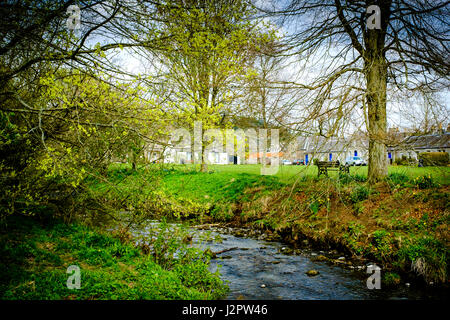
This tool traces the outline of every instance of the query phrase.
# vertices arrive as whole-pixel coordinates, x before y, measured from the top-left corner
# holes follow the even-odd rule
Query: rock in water
[[[319,271],[315,270],[310,270],[306,272],[307,275],[311,277],[313,276],[317,276],[319,273]]]
[[[313,261],[326,261],[329,259],[323,255],[319,255],[317,256],[314,258],[313,257]]]

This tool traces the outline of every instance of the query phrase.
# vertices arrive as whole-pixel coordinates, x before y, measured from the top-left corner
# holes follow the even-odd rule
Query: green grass
[[[41,300],[54,299],[216,299],[223,296],[227,289],[220,279],[218,273],[209,273],[208,268],[209,257],[193,248],[184,251],[179,259],[175,259],[169,264],[158,264],[153,256],[144,254],[140,249],[130,244],[125,244],[105,233],[76,224],[68,225],[54,221],[48,222],[44,226],[31,218],[17,217],[10,217],[7,222],[7,228],[2,227],[0,235],[0,299],[37,299]],[[66,284],[69,276],[66,272],[68,265],[78,265],[81,269],[81,289],[69,290]]]
[[[163,178],[163,187],[166,192],[176,196],[187,197],[206,202],[217,201],[225,201],[229,202],[234,201],[241,197],[245,190],[249,188],[253,188],[264,187],[265,189],[274,190],[283,185],[277,178],[270,176],[263,176],[247,173],[227,171],[217,171],[213,173],[189,172],[186,173],[175,170]]]
[[[411,180],[418,177],[426,175],[430,175],[434,178],[436,182],[442,185],[450,185],[450,167],[422,167],[400,166],[388,166],[388,174],[393,174],[397,173],[406,175]],[[303,166],[297,166],[290,165],[286,166],[280,166],[278,171],[275,175],[282,183],[291,183],[296,181],[300,177],[314,178],[317,177],[317,166],[313,165]],[[208,170],[220,173],[238,174],[241,173],[260,175],[261,169],[261,165],[209,165]],[[350,168],[350,175],[358,175],[367,178],[367,166],[358,167],[354,166]],[[174,168],[187,168],[189,171],[195,169],[194,165],[170,165]],[[336,171],[329,171],[329,177],[337,177],[339,173]]]
[[[450,185],[450,167],[434,167],[400,166],[388,166],[388,174],[400,174],[405,175],[411,180],[418,177],[431,175],[438,184],[445,185]],[[304,166],[284,165],[280,165],[278,172],[274,175],[280,182],[287,183],[293,183],[298,179],[304,177],[309,179],[317,177],[317,166],[313,165]],[[261,175],[261,165],[257,164],[256,165],[246,164],[244,165],[208,165],[208,171],[216,173],[228,174],[233,177],[237,174]],[[183,165],[171,164],[165,164],[164,167],[189,172],[194,171],[198,171],[199,166],[188,164]],[[367,178],[368,166],[352,166],[350,169],[350,175],[355,175]],[[130,164],[113,164],[110,168],[111,171],[116,171],[119,169],[131,168]],[[329,171],[329,177],[336,177],[340,174],[336,171]],[[150,165],[150,167],[159,168],[161,165]]]

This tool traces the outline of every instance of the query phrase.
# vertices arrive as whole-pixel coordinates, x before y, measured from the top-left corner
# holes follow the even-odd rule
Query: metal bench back
[[[341,166],[339,165],[341,164],[337,161],[318,161],[317,164],[318,167],[330,167],[332,168]]]

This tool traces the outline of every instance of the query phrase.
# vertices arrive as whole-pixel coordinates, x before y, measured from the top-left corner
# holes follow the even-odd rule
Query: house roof
[[[313,136],[311,137],[299,137],[298,141],[299,149],[308,153],[332,153],[347,152],[348,150],[353,148],[358,149],[368,149],[364,139],[357,139],[351,138],[349,139],[337,137],[328,138],[320,136]]]
[[[403,145],[415,149],[439,149],[450,148],[450,132],[446,132],[441,134],[432,134],[416,136],[409,136],[403,141]]]

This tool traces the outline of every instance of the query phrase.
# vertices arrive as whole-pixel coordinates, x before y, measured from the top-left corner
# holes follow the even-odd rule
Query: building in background
[[[388,157],[392,162],[398,159],[406,158],[412,160],[417,161],[419,153],[426,152],[446,152],[450,154],[450,133],[447,127],[447,131],[436,132],[432,134],[416,135],[410,135],[406,137],[399,143],[388,147]]]
[[[326,138],[321,136],[303,137],[298,137],[297,143],[298,143],[297,153],[296,155],[297,159],[304,160],[304,164],[309,164],[315,159],[322,161],[339,161],[344,164],[347,158],[353,156],[358,156],[367,162],[368,154],[368,141],[364,136],[356,134],[348,138],[342,138],[338,137]]]

